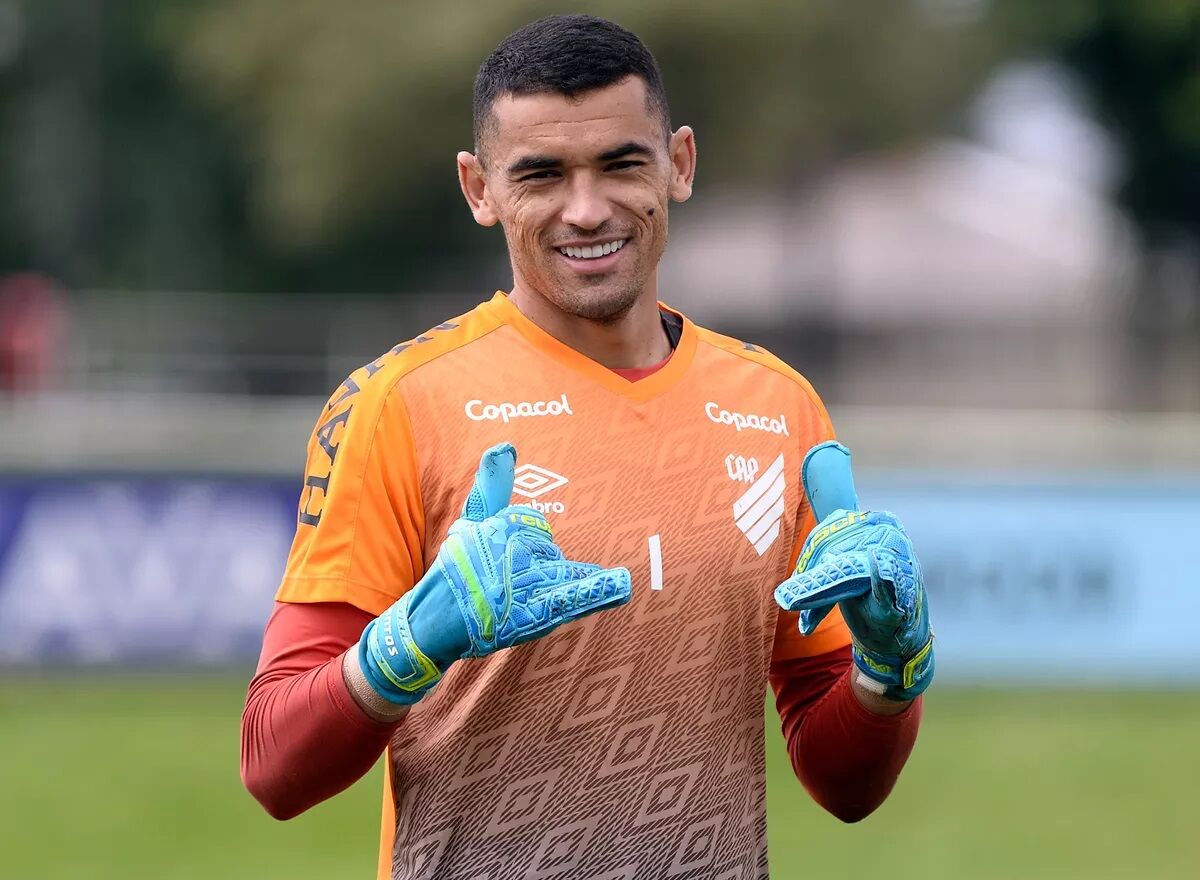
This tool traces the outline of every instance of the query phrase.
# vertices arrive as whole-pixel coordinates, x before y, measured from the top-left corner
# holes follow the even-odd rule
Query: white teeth
[[[593,259],[613,253],[623,247],[627,240],[619,240],[601,245],[578,247],[567,247],[559,248],[560,252],[566,256],[577,259]]]

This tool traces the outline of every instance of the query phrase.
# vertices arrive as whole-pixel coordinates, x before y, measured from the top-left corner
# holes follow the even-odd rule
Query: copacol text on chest
[[[465,409],[466,416],[474,421],[487,421],[500,420],[507,424],[512,418],[569,415],[574,415],[565,392],[559,399],[540,401],[504,402],[493,404],[486,404],[480,399],[474,399],[466,402]]]

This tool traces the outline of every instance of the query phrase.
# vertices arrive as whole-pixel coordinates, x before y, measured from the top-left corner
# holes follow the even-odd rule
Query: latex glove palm
[[[567,560],[554,542],[552,530],[544,516],[528,506],[510,506],[516,452],[507,442],[485,452],[461,517],[453,523],[429,571],[406,595],[367,627],[360,642],[360,664],[374,689],[393,703],[414,703],[436,684],[449,664],[460,658],[480,657],[545,635],[563,623],[630,601],[631,577],[625,568],[604,569],[597,565]]]
[[[913,699],[928,687],[934,672],[933,638],[920,566],[908,536],[896,516],[882,511],[859,512],[850,465],[850,453],[843,445],[830,442],[813,447],[805,457],[801,472],[807,498],[819,523],[806,540],[792,575],[775,590],[776,601],[785,610],[800,611],[800,631],[808,636],[836,604],[840,604],[843,617],[852,635],[854,662],[869,681],[871,689],[895,700]]]

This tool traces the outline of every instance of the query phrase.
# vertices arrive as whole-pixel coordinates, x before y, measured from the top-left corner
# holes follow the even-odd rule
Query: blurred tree
[[[1100,120],[1116,133],[1124,149],[1128,172],[1120,197],[1141,222],[1151,241],[1176,237],[1181,228],[1200,236],[1200,0],[1158,0],[1152,3],[1099,3],[1088,26],[1069,36],[1060,50],[1063,58],[1080,72],[1092,88]]]
[[[253,284],[258,280],[249,243],[240,238],[245,180],[238,157],[203,103],[185,98],[170,71],[169,58],[152,36],[159,6],[150,0],[111,5],[63,0],[0,1],[0,43],[9,47],[8,64],[0,67],[0,147],[4,159],[0,169],[0,269],[34,269],[51,273],[73,286],[182,287]]]
[[[470,145],[470,92],[474,71],[486,53],[510,30],[562,5],[524,0],[440,6],[435,16],[422,4],[364,0],[347,9],[316,0],[221,1],[173,18],[184,75],[239,131],[255,166],[254,214],[266,235],[285,250],[324,247],[391,217],[394,240],[425,235],[478,238],[463,219],[430,229],[425,217],[446,215],[445,202],[458,206],[453,153]],[[922,3],[829,2],[777,0],[732,5],[723,0],[611,0],[589,4],[589,11],[611,17],[643,35],[663,66],[676,120],[697,128],[705,183],[727,179],[787,188],[848,150],[881,146],[940,125],[1009,47],[980,17],[948,23]],[[403,217],[394,217],[396,205],[407,206]]]
[[[470,143],[470,81],[481,58],[512,28],[563,6],[539,0],[429,5],[407,0],[363,0],[346,6],[313,0],[133,0],[113,5],[84,0],[0,0],[0,270],[38,269],[76,286],[322,291],[450,288],[505,282],[502,239],[472,226],[458,193],[452,156]],[[733,4],[723,0],[596,0],[587,10],[618,20],[644,37],[663,65],[675,120],[697,128],[703,189],[727,183],[789,192],[851,153],[890,147],[949,127],[965,101],[997,64],[1017,56],[1058,56],[1075,67],[1092,89],[1097,109],[1126,149],[1129,174],[1122,195],[1147,229],[1200,234],[1200,0],[1163,0],[1150,4],[1096,0],[894,0],[762,0]]]

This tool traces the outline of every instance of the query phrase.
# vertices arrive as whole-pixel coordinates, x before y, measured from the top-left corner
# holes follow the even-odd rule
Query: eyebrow
[[[523,157],[507,167],[507,172],[511,177],[531,171],[546,170],[558,167],[562,164],[561,160],[555,157],[544,155],[533,155]],[[653,151],[646,145],[636,141],[632,141],[600,154],[597,158],[601,161],[612,161],[630,156],[643,156],[649,158],[653,158]]]
[[[528,171],[543,170],[557,167],[561,164],[560,160],[553,157],[541,155],[525,156],[507,167],[508,175],[514,176]]]
[[[653,151],[647,146],[639,142],[632,141],[624,144],[614,149],[601,154],[598,158],[602,161],[611,161],[633,155],[638,155],[648,157],[653,157]]]

